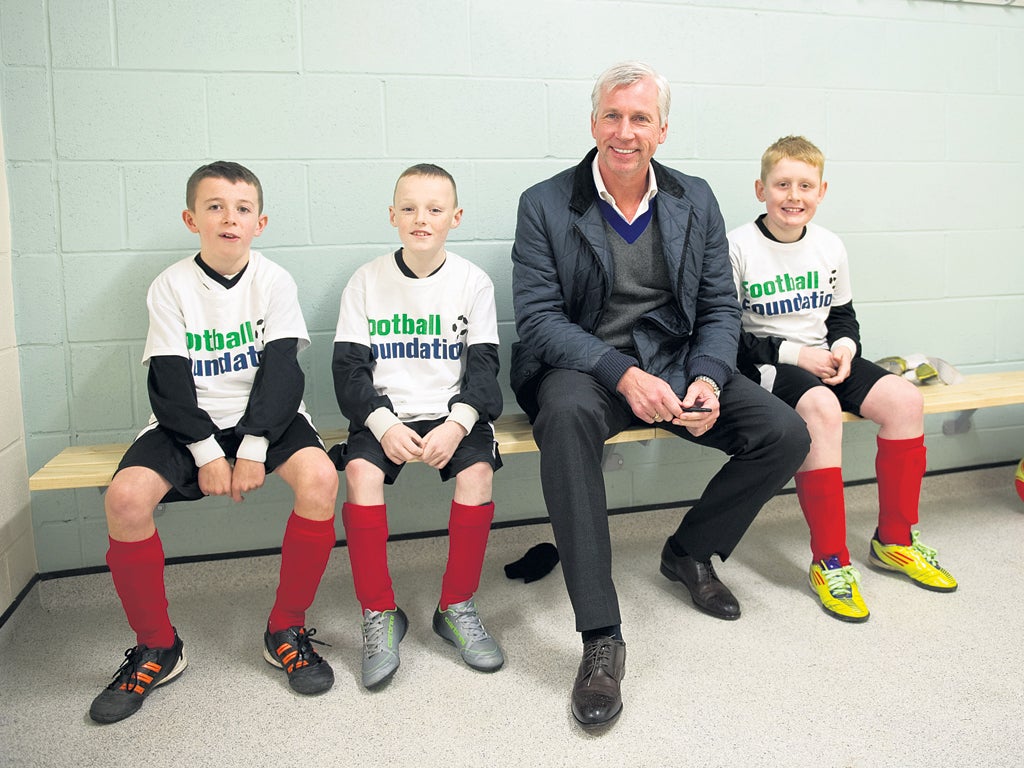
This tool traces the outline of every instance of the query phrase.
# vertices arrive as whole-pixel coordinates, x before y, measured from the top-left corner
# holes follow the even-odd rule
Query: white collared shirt
[[[592,164],[592,171],[595,183],[599,196],[613,208],[626,222],[631,224],[635,219],[647,212],[650,206],[650,201],[657,194],[658,190],[653,167],[649,165],[648,176],[648,190],[641,200],[639,205],[632,219],[626,217],[618,207],[614,198],[608,191],[600,174],[597,155]]]

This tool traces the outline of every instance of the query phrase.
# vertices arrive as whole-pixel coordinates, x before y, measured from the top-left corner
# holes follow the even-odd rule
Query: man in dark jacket
[[[653,154],[666,137],[670,97],[668,83],[646,64],[630,62],[607,69],[593,88],[591,126],[596,146],[579,165],[527,190],[521,197],[512,256],[515,315],[520,342],[513,349],[511,378],[517,399],[532,421],[540,453],[542,486],[584,652],[572,693],[572,713],[583,727],[602,727],[620,713],[625,654],[618,602],[611,576],[611,551],[601,459],[604,441],[638,421],[658,425],[689,441],[719,449],[731,457],[667,541],[661,554],[661,573],[686,586],[696,607],[720,619],[737,619],[741,612],[736,598],[718,578],[710,560],[714,554],[726,560],[762,506],[788,481],[807,453],[810,442],[803,422],[793,411],[742,376],[733,376],[740,321],[723,220],[708,183],[653,162]]]

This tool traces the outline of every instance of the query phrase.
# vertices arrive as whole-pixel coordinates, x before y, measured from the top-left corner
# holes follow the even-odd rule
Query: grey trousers
[[[574,370],[554,369],[545,374],[537,393],[540,409],[534,424],[534,436],[539,448],[542,486],[578,631],[621,624],[618,601],[611,575],[611,549],[602,461],[604,441],[637,422],[625,400],[601,386],[592,376]],[[716,553],[725,561],[762,507],[791,478],[807,454],[811,442],[804,423],[794,410],[744,377],[734,376],[720,394],[721,414],[713,429],[697,438],[683,428],[661,425],[689,441],[723,451],[731,458],[710,481],[699,501],[685,514],[675,534],[676,541],[693,557],[706,562]]]

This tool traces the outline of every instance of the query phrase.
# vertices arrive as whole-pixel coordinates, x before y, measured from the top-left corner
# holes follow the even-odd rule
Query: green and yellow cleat
[[[936,551],[919,542],[919,531],[912,531],[912,545],[887,545],[880,542],[876,532],[870,543],[869,562],[874,567],[903,573],[921,587],[932,591],[945,592],[955,591],[958,585],[956,579],[945,569],[938,564]]]
[[[812,590],[818,597],[826,613],[840,620],[850,622],[865,622],[869,617],[869,611],[860,594],[859,585],[860,576],[857,570],[850,565],[842,566],[837,556],[832,556],[827,559],[812,563],[809,572],[809,583]]]

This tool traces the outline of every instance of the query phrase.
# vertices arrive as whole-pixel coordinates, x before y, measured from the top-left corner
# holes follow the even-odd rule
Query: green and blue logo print
[[[186,346],[192,360],[193,373],[195,377],[212,376],[259,367],[262,363],[263,351],[264,320],[246,321],[240,324],[236,329],[228,330],[213,328],[200,330],[196,332],[186,331]]]
[[[440,314],[430,314],[424,318],[396,312],[393,316],[367,320],[373,356],[377,360],[400,359],[427,359],[460,360],[465,348],[465,340],[468,334],[468,319],[460,314],[455,322],[451,324],[450,336],[445,328]]]
[[[831,271],[827,281],[827,290],[820,287],[821,281],[817,270],[812,270],[802,274],[792,275],[788,272],[775,275],[772,279],[762,282],[742,281],[742,309],[766,316],[774,316],[795,313],[805,310],[831,306],[837,278],[835,269]]]

